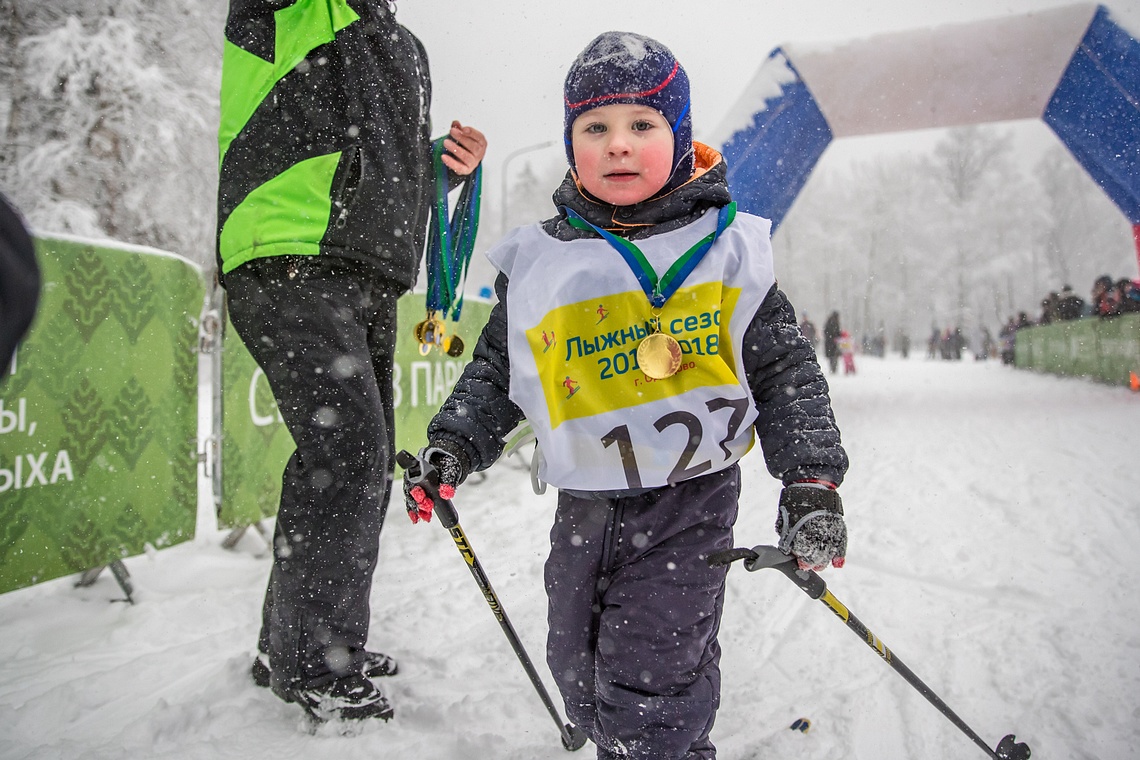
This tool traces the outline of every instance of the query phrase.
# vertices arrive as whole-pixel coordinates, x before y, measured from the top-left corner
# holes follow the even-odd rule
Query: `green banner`
[[[193,537],[197,503],[197,323],[206,289],[200,270],[184,259],[155,250],[43,236],[35,241],[44,284],[35,321],[0,383],[0,593],[96,567],[143,552],[147,543],[162,548]]]
[[[1114,385],[1128,385],[1130,372],[1140,373],[1140,314],[1129,314],[1107,319],[1087,318],[1022,329],[1016,333],[1015,363],[1017,367],[1037,370],[1053,374],[1086,377]]]
[[[283,469],[295,446],[280,416],[267,380],[227,320],[222,356],[223,365],[222,500],[218,524],[229,528],[246,526],[277,513]],[[455,359],[434,348],[423,356],[414,337],[414,326],[426,316],[424,294],[411,293],[400,298],[396,360],[394,368],[394,393],[397,447],[416,452],[426,444],[425,428],[460,376],[492,307],[489,303],[466,299],[459,324],[446,323],[447,335],[459,335],[467,345],[463,355]]]

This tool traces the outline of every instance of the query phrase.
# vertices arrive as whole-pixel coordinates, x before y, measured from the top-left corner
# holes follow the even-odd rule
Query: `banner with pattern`
[[[35,241],[44,284],[35,321],[0,381],[0,593],[102,565],[143,552],[147,544],[160,548],[187,540],[194,535],[197,503],[197,403],[198,383],[197,324],[206,288],[200,269],[180,257],[151,249],[44,235]]]

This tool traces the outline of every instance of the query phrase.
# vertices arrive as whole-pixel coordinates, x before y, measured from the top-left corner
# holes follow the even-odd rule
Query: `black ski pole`
[[[569,751],[576,751],[585,745],[588,736],[579,728],[569,723],[564,723],[489,581],[459,522],[458,514],[452,501],[438,496],[438,472],[431,464],[418,458],[407,451],[401,450],[396,457],[398,464],[405,469],[411,482],[422,487],[434,503],[434,512],[443,526],[447,529],[505,634],[514,652],[522,665],[548,712],[558,726],[563,747]]]
[[[749,549],[733,549],[711,554],[707,562],[714,567],[726,565],[743,558],[745,568],[750,571],[766,568],[776,568],[812,598],[820,600],[875,651],[898,673],[957,727],[995,760],[1028,760],[1032,752],[1026,743],[1016,743],[1014,734],[1003,736],[995,752],[919,678],[874,634],[829,591],[824,580],[815,571],[800,571],[795,558],[781,552],[777,547],[760,545]]]

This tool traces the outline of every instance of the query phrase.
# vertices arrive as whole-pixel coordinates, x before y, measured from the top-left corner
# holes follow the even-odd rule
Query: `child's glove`
[[[784,553],[796,557],[800,569],[823,570],[829,565],[838,568],[844,566],[847,538],[847,532],[843,516],[842,501],[833,486],[811,482],[790,484],[781,492],[776,529],[780,537],[779,547]]]
[[[438,482],[434,482],[441,498],[451,500],[454,496],[456,488],[466,477],[468,467],[463,463],[464,456],[458,452],[453,453],[438,446],[429,446],[421,450],[417,458],[421,463],[422,470],[424,464],[428,464],[435,469],[433,480],[438,477]],[[406,469],[403,484],[406,508],[412,522],[417,523],[421,520],[431,521],[434,502],[422,485],[411,483]]]

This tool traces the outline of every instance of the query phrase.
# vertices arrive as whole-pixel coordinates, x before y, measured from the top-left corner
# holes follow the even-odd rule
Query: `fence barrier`
[[[35,245],[44,283],[36,318],[0,383],[0,592],[103,566],[144,551],[146,544],[162,548],[192,538],[196,524],[198,395],[197,320],[206,290],[201,270],[183,258],[151,249],[62,237],[38,237]]]
[[[1016,334],[1015,366],[1058,375],[1085,377],[1113,385],[1129,385],[1130,373],[1140,374],[1140,314],[1127,314],[1105,319],[1092,317],[1021,329]]]

